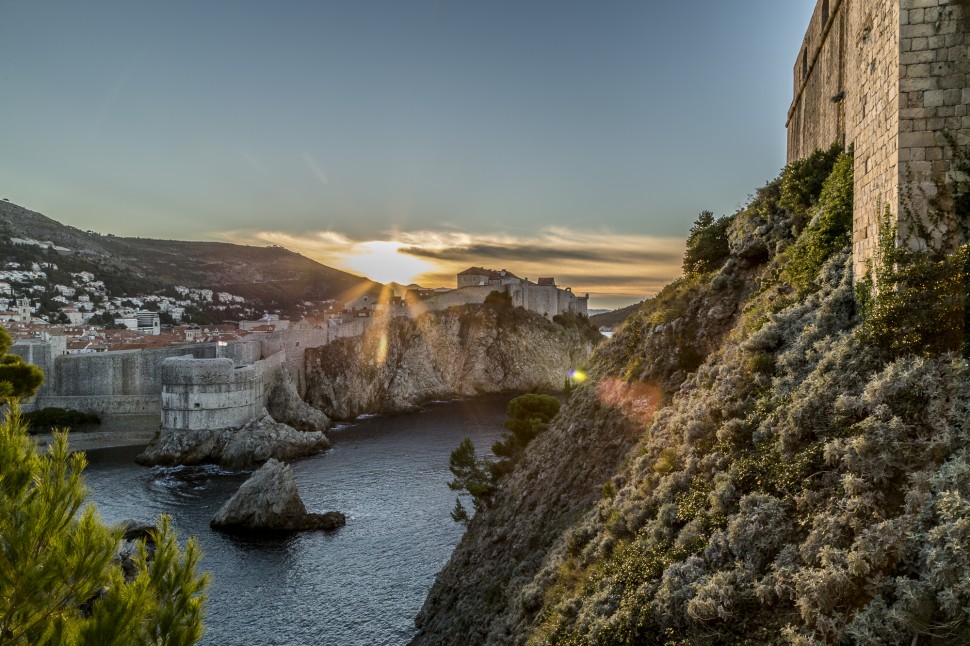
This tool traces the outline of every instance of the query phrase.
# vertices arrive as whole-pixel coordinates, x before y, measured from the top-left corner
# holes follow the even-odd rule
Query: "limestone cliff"
[[[561,391],[569,370],[584,364],[592,348],[591,330],[580,321],[564,320],[563,324],[550,322],[537,314],[499,304],[494,306],[467,305],[421,315],[414,319],[395,318],[373,326],[364,336],[344,339],[306,351],[307,403],[334,419],[351,419],[362,413],[388,413],[412,410],[424,401],[510,391]]]
[[[964,343],[966,255],[921,259],[894,248],[874,278],[881,290],[853,289],[848,241],[851,230],[851,175],[841,161],[823,185],[804,164],[788,170],[729,221],[722,237],[718,222],[695,227],[687,248],[694,270],[649,301],[591,358],[591,377],[503,480],[491,504],[477,515],[427,597],[412,644],[680,644],[967,643],[970,636],[970,445],[970,381],[967,364],[958,351]]]

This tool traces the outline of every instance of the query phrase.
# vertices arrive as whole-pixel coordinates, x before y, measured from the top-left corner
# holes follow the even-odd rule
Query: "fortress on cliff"
[[[937,200],[945,210],[947,195],[939,191],[954,170],[954,146],[970,146],[970,0],[819,0],[794,67],[794,97],[787,119],[789,163],[806,157],[816,150],[836,143],[854,151],[854,203],[853,256],[855,277],[861,277],[877,249],[880,220],[887,211],[898,230],[898,242],[917,248],[946,248],[957,240],[957,222],[937,221],[927,215]]]

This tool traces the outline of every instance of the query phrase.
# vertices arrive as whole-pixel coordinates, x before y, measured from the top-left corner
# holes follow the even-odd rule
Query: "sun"
[[[382,283],[395,282],[406,285],[412,283],[418,275],[425,273],[434,267],[431,263],[399,251],[405,244],[394,241],[369,241],[355,244],[353,253],[344,260],[343,264],[373,280]]]

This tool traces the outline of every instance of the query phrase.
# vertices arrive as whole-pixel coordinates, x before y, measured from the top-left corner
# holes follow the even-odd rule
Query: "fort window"
[[[201,404],[197,402],[195,403],[194,404],[194,408],[200,408],[201,406]]]
[[[829,0],[823,0],[821,12],[821,20],[823,28],[827,24],[829,15]]]
[[[807,76],[808,70],[808,53],[807,48],[803,51],[802,62],[802,77],[804,80]]]

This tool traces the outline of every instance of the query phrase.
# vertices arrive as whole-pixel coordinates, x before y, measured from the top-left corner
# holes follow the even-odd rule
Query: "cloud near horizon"
[[[441,231],[387,232],[381,239],[357,240],[335,231],[299,233],[277,231],[221,232],[222,239],[245,244],[275,244],[297,251],[326,265],[360,274],[381,282],[417,283],[429,287],[454,286],[456,273],[473,266],[508,270],[519,276],[534,280],[541,276],[554,276],[558,284],[580,294],[590,293],[590,308],[613,308],[640,301],[653,294],[680,274],[684,243],[681,238],[580,231],[563,228],[548,228],[528,237],[503,234],[476,234]]]

